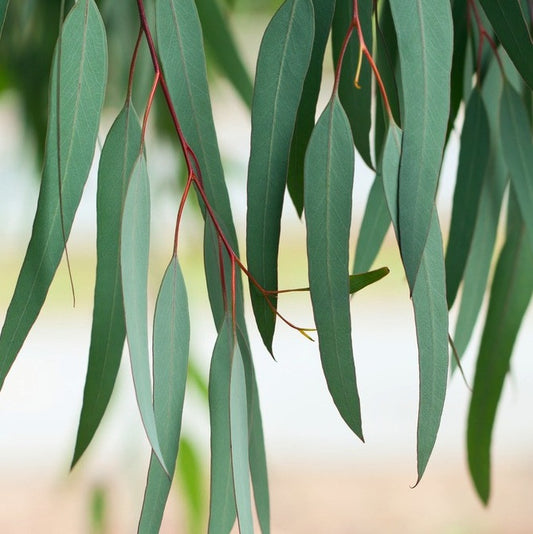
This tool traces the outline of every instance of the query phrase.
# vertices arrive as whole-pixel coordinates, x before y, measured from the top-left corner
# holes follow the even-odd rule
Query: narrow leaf
[[[159,444],[152,401],[152,393],[149,360],[147,317],[147,286],[150,228],[150,200],[149,183],[144,155],[139,155],[133,170],[127,192],[122,219],[121,238],[121,271],[126,331],[136,398],[144,427],[152,448],[166,473],[170,472],[167,467]]]
[[[247,253],[248,269],[259,284],[265,289],[275,291],[278,283],[277,265],[282,207],[287,176],[290,144],[303,85],[310,59],[314,32],[313,7],[310,0],[287,0],[276,13],[265,31],[258,57],[252,115],[251,151],[248,171],[247,194]],[[275,316],[261,293],[250,283],[251,299],[256,322],[266,347],[271,353],[275,324]],[[271,302],[276,307],[276,299],[272,297]]]
[[[170,473],[174,473],[179,444],[188,363],[190,330],[188,305],[185,284],[177,258],[174,256],[168,266],[162,281],[155,309],[153,338],[154,410],[159,441],[164,459]],[[150,534],[159,531],[172,480],[163,469],[152,451],[138,532]]]
[[[9,4],[9,0],[0,0],[0,37],[1,37],[7,11]]]
[[[196,0],[196,5],[206,43],[214,59],[219,67],[237,91],[246,105],[250,108],[252,101],[252,96],[253,88],[251,79],[244,65],[234,40],[226,18],[219,4],[216,0]]]
[[[468,419],[467,434],[468,461],[471,475],[480,498],[487,504],[490,496],[490,452],[493,426],[505,378],[509,370],[510,360],[517,334],[533,290],[533,254],[524,223],[520,227],[508,232],[507,239],[499,258],[491,290],[489,305],[478,358]]]
[[[80,0],[74,6],[65,20],[62,30],[62,49],[58,99],[58,58],[57,49],[52,63],[47,141],[44,167],[37,209],[30,241],[0,336],[0,388],[43,304],[50,285],[64,251],[64,245],[61,218],[68,237],[92,161],[105,89],[107,72],[107,52],[104,26],[97,8],[92,0]],[[62,183],[62,217],[60,212],[59,189],[59,175]],[[58,167],[58,137],[60,141],[60,174]],[[57,109],[58,100],[61,106]]]
[[[386,276],[390,271],[388,267],[383,267],[378,269],[371,271],[363,273],[354,274],[349,276],[349,290],[350,294],[357,292],[374,283],[380,280]]]
[[[495,32],[509,56],[525,81],[532,90],[533,88],[533,63],[531,60],[533,53],[533,43],[528,24],[525,19],[519,0],[480,0],[481,5],[487,16]]]
[[[471,94],[466,110],[464,123],[461,136],[461,143],[449,235],[445,261],[446,271],[446,286],[448,307],[451,308],[455,300],[460,283],[462,279],[474,231],[484,177],[488,162],[490,147],[489,123],[480,91],[476,88]]]
[[[90,350],[83,400],[72,466],[77,462],[91,441],[105,412],[113,389],[121,358],[125,336],[125,330],[120,267],[120,238],[121,216],[129,179],[141,145],[141,128],[132,103],[128,100],[110,130],[105,142],[99,164],[97,202],[97,265]]]
[[[526,108],[519,94],[508,83],[504,83],[500,116],[501,136],[503,152],[506,164],[509,170],[512,184],[517,196],[517,200],[531,245],[533,245],[533,140]]]
[[[316,125],[310,140],[305,159],[305,195],[310,292],[319,341],[319,348],[324,372],[328,387],[339,412],[350,428],[363,440],[360,405],[353,358],[349,301],[348,264],[348,245],[351,217],[354,168],[354,153],[349,122],[336,94],[322,114]]]
[[[403,140],[399,181],[399,221],[400,247],[409,285],[413,291],[426,241],[431,223],[434,201],[442,159],[448,121],[450,100],[450,77],[453,43],[453,26],[450,3],[439,0],[418,0],[410,3],[400,0],[391,0],[390,4],[397,34],[402,84],[402,118]]]
[[[388,128],[382,155],[381,168],[383,187],[391,221],[398,241],[399,241],[398,202],[398,183],[403,131],[391,120]]]
[[[311,57],[303,88],[291,144],[287,182],[287,187],[298,214],[301,218],[304,205],[303,191],[305,151],[314,126],[317,101],[320,89],[322,74],[322,66],[325,49],[330,30],[335,4],[335,0],[313,0],[315,33]]]

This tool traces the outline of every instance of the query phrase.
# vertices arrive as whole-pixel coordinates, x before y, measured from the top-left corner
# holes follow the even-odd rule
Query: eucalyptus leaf
[[[380,280],[387,275],[390,271],[387,267],[383,267],[369,272],[353,274],[349,276],[349,290],[350,294],[357,292],[374,283]]]

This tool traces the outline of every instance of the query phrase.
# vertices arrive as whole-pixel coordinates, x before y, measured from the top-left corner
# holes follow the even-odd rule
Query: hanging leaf
[[[254,278],[264,289],[276,291],[278,287],[277,265],[280,233],[280,222],[287,177],[290,144],[303,85],[311,55],[314,31],[313,7],[310,0],[287,0],[273,17],[265,32],[258,57],[252,115],[251,151],[248,171],[247,194],[247,256],[248,268]],[[251,299],[256,322],[266,348],[272,353],[272,343],[275,325],[275,315],[262,294],[250,283]],[[276,307],[276,297],[271,297],[271,303]]]
[[[474,231],[484,177],[489,157],[490,143],[488,119],[480,91],[476,89],[472,92],[466,108],[465,117],[461,138],[461,143],[454,195],[451,221],[445,262],[446,270],[446,285],[448,308],[452,306],[455,300],[463,275]]]
[[[120,238],[121,216],[129,179],[141,145],[141,128],[132,103],[128,100],[109,131],[101,154],[98,177],[97,210],[97,265],[91,338],[88,366],[80,418],[72,465],[75,465],[91,441],[105,412],[113,389],[121,358],[125,336],[125,330],[120,265]]]
[[[381,268],[367,272],[349,275],[349,290],[350,294],[357,292],[374,283],[380,280],[387,275],[390,271],[386,266]]]
[[[61,65],[59,69],[57,49],[54,57],[51,75],[48,130],[44,169],[31,238],[0,336],[0,389],[6,376],[41,309],[64,250],[63,227],[68,237],[93,158],[101,110],[105,91],[107,71],[107,54],[105,32],[99,12],[92,0],[80,0],[72,8],[63,25],[61,39],[62,46]],[[59,194],[59,178],[62,185],[62,203]],[[58,88],[58,70],[62,73]],[[58,158],[58,140],[60,140],[60,152]],[[61,107],[57,109],[58,100]],[[59,174],[58,159],[61,170]]]
[[[325,377],[331,394],[340,414],[357,436],[363,439],[359,397],[357,388],[351,338],[348,273],[348,246],[352,204],[352,193],[354,172],[353,147],[349,123],[336,93],[318,120],[310,140],[305,159],[305,197],[310,291],[319,342],[319,348]]]
[[[399,185],[398,183],[403,132],[392,120],[388,128],[383,150],[381,167],[383,186],[391,221],[398,241],[399,241],[398,202],[398,191]]]
[[[518,203],[532,247],[533,244],[533,139],[526,109],[520,95],[513,89],[509,83],[505,83],[503,89],[500,118],[502,145],[505,162],[509,171],[512,185],[516,193]]]
[[[354,82],[359,61],[359,44],[356,31],[351,38],[344,56],[339,87],[339,97],[350,123],[353,139],[358,152],[369,168],[373,168],[370,151],[371,103],[372,89],[371,70],[367,61],[363,59],[359,80],[360,88],[356,88]],[[352,19],[353,13],[353,0],[336,0],[332,27],[332,46],[334,63],[337,64],[343,41]],[[359,2],[358,6],[360,22],[367,47],[372,51],[372,2]]]
[[[287,180],[287,187],[294,205],[299,216],[302,216],[304,204],[303,194],[304,166],[305,151],[314,126],[316,109],[322,76],[322,66],[325,49],[330,30],[335,4],[335,0],[313,0],[314,20],[314,39],[310,62],[307,72],[298,109],[294,132],[292,137]]]
[[[523,78],[530,88],[533,89],[533,64],[531,60],[533,52],[533,43],[528,24],[525,19],[520,4],[518,0],[512,0],[503,2],[500,0],[480,0],[480,3],[488,18],[498,38]]]
[[[152,394],[149,358],[147,318],[147,285],[150,231],[150,194],[148,177],[144,155],[140,154],[136,162],[130,180],[124,205],[121,230],[121,270],[126,332],[135,391],[138,405],[144,427],[153,450],[166,473],[170,472],[167,467],[159,444],[154,413],[152,405]]]
[[[397,35],[402,85],[402,118],[403,140],[399,180],[399,203],[398,210],[401,253],[410,287],[413,291],[430,226],[437,184],[442,160],[449,113],[450,91],[450,77],[453,43],[453,26],[450,3],[439,0],[408,2],[401,0],[391,0],[390,4]]]
[[[490,495],[490,453],[492,434],[498,404],[509,367],[514,343],[533,291],[533,253],[524,223],[519,220],[508,228],[506,243],[500,254],[491,290],[489,305],[478,357],[468,418],[467,437],[468,460],[471,475],[478,493],[484,503],[488,502]],[[514,200],[509,206],[510,213],[515,218],[521,219]]]
[[[186,383],[190,333],[189,314],[186,289],[181,270],[177,259],[174,255],[164,275],[157,300],[154,318],[153,347],[154,397],[153,403],[158,436],[165,463],[170,473],[174,474],[180,438],[182,416]],[[172,480],[161,466],[155,454],[152,451],[138,532],[149,534],[159,531]]]
[[[253,89],[252,82],[239,53],[224,13],[216,0],[196,0],[196,5],[206,43],[217,65],[222,71],[237,91],[246,105],[251,107]]]

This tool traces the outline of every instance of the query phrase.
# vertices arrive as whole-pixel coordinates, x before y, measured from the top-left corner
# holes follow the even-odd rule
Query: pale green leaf
[[[349,290],[350,294],[357,292],[374,283],[380,280],[387,275],[390,271],[387,267],[383,267],[372,271],[361,273],[353,274],[349,276]]]
[[[434,201],[444,149],[450,105],[450,78],[453,44],[453,27],[450,2],[438,0],[419,0],[408,2],[401,0],[391,0],[390,4],[396,30],[400,61],[402,89],[402,121],[403,139],[399,181],[399,221],[400,247],[409,285],[413,291],[421,260],[431,223]]]
[[[165,463],[170,473],[174,473],[179,444],[188,364],[190,331],[189,315],[186,288],[177,258],[174,256],[166,270],[161,285],[155,308],[153,338],[154,408],[158,437]],[[164,470],[152,451],[138,532],[149,534],[159,531],[172,480]]]
[[[97,264],[92,326],[88,365],[81,412],[72,466],[74,466],[91,441],[99,425],[108,404],[114,385],[120,362],[124,343],[125,332],[120,265],[120,238],[121,216],[129,179],[141,145],[141,128],[133,106],[128,100],[109,131],[101,154],[98,175],[97,210]]]
[[[288,169],[290,144],[303,85],[310,59],[314,33],[313,7],[310,0],[287,0],[276,13],[265,31],[258,56],[252,114],[251,150],[248,171],[247,194],[247,256],[248,268],[254,278],[264,289],[274,291],[278,290],[278,279],[277,266],[280,230],[280,222]],[[262,294],[250,283],[251,300],[257,325],[267,349],[272,353],[272,342],[275,325],[275,315]],[[276,307],[276,298],[272,295],[271,304]]]
[[[363,440],[360,405],[357,387],[351,337],[351,326],[349,300],[348,259],[349,234],[351,218],[354,169],[354,151],[349,122],[336,94],[335,94],[318,121],[310,140],[305,159],[305,215],[307,227],[307,242],[310,290],[322,364],[328,387],[339,412],[350,428]]]
[[[402,130],[391,120],[388,128],[383,149],[380,171],[382,175],[383,187],[391,221],[396,235],[397,240],[399,240],[398,209],[398,181],[402,142]]]
[[[64,22],[61,39],[62,44],[61,65],[59,70],[57,49],[53,61],[50,90],[49,117],[44,167],[37,209],[30,241],[11,302],[8,309],[0,338],[0,382],[1,386],[44,302],[49,287],[64,251],[62,224],[68,237],[93,158],[107,76],[107,53],[105,31],[99,12],[92,0],[80,0],[73,7]],[[62,216],[60,212],[59,180],[62,185]],[[58,70],[62,73],[58,88]],[[61,146],[58,158],[58,141]]]
[[[130,180],[124,205],[121,229],[121,272],[127,341],[129,348],[131,366],[136,397],[143,424],[151,446],[165,471],[169,474],[159,443],[152,401],[152,394],[149,358],[147,317],[147,285],[150,231],[150,199],[149,182],[144,155],[140,154],[136,162]]]

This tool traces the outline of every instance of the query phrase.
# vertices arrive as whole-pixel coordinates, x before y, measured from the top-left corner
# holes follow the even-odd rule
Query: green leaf
[[[480,199],[475,229],[464,273],[464,277],[460,307],[458,312],[454,338],[454,344],[459,357],[463,355],[470,339],[483,301],[492,260],[501,206],[504,192],[507,181],[507,170],[503,158],[499,125],[500,103],[503,85],[501,75],[497,61],[493,60],[492,64],[483,83],[482,95],[487,112],[490,130],[490,147],[488,156],[489,160],[486,169]],[[452,370],[455,365],[455,359],[451,359]]]
[[[165,463],[170,473],[174,473],[180,438],[189,351],[190,327],[186,287],[177,258],[174,256],[166,270],[161,285],[155,309],[153,339],[154,407],[158,437]],[[163,469],[152,451],[138,532],[150,534],[159,531],[172,480]]]
[[[202,26],[203,33],[208,47],[214,59],[219,67],[237,91],[247,106],[251,107],[253,89],[252,82],[248,73],[243,63],[224,13],[216,0],[196,0],[196,5]]]
[[[305,159],[305,195],[310,292],[319,342],[319,348],[325,377],[331,394],[339,412],[350,428],[362,439],[361,415],[352,350],[348,274],[348,246],[352,204],[352,193],[354,172],[353,145],[349,123],[336,93],[318,120],[310,140]]]
[[[349,275],[349,290],[350,294],[357,292],[374,283],[385,277],[390,271],[388,267],[383,267],[372,271]]]
[[[121,358],[125,336],[125,330],[120,265],[120,238],[121,216],[128,183],[141,145],[141,128],[133,106],[128,100],[110,130],[103,148],[99,166],[97,201],[97,265],[90,351],[83,400],[72,466],[76,464],[94,436],[107,407],[113,389]]]
[[[497,36],[526,83],[533,89],[533,63],[531,60],[533,53],[533,43],[528,24],[525,19],[520,4],[518,0],[480,0],[480,3],[488,18]]]
[[[80,0],[74,6],[65,20],[62,30],[61,68],[59,70],[57,49],[53,61],[50,91],[49,118],[44,167],[37,209],[30,241],[0,336],[0,388],[43,304],[50,285],[64,250],[62,219],[66,237],[68,237],[93,158],[107,76],[107,54],[105,32],[99,12],[92,0]],[[62,185],[62,217],[60,212],[59,177]],[[58,69],[61,73],[58,90]],[[58,140],[60,141],[60,153],[58,158]],[[59,158],[61,171],[57,171]]]
[[[344,56],[339,87],[339,97],[350,123],[353,139],[358,152],[369,168],[373,168],[370,150],[371,104],[372,89],[371,70],[367,61],[363,59],[359,80],[360,88],[356,88],[354,82],[359,59],[359,44],[356,32],[353,32]],[[332,46],[334,62],[337,64],[343,41],[352,19],[353,11],[353,0],[336,0],[335,10],[332,27]],[[359,2],[359,16],[365,41],[368,49],[372,50],[373,43],[371,18],[372,14],[372,2]]]
[[[461,146],[460,150],[449,235],[445,261],[446,271],[446,285],[448,308],[453,305],[462,279],[474,231],[484,177],[488,162],[490,147],[489,125],[487,115],[480,91],[476,88],[471,94],[466,110],[464,123],[461,136]]]
[[[313,0],[315,33],[311,57],[303,88],[292,139],[287,180],[287,187],[294,205],[300,218],[303,212],[304,202],[303,193],[305,151],[315,123],[316,108],[322,76],[322,66],[325,49],[330,30],[335,4],[335,0]]]
[[[234,489],[232,475],[232,468],[230,426],[230,390],[233,344],[233,335],[230,318],[226,317],[220,329],[213,352],[209,378],[209,404],[211,435],[211,476],[210,493],[209,534],[224,534],[229,533],[235,521],[236,514]]]
[[[1,37],[7,11],[9,4],[9,0],[0,0],[0,37]]]
[[[303,85],[310,59],[314,33],[313,7],[310,0],[287,0],[276,13],[265,31],[258,57],[252,113],[251,151],[248,172],[247,195],[247,256],[248,268],[254,278],[264,289],[276,291],[278,282],[277,266],[281,216],[288,169],[290,144]],[[275,325],[275,315],[262,294],[250,282],[250,291],[254,315],[265,346],[272,354],[272,342]],[[271,302],[275,307],[278,299],[271,297]]]
[[[391,120],[388,128],[382,155],[380,171],[382,175],[383,187],[391,221],[398,241],[399,241],[398,202],[398,181],[402,142],[402,138],[403,134],[400,128]]]
[[[170,472],[167,467],[159,444],[154,412],[152,405],[152,394],[149,358],[147,318],[147,285],[150,230],[150,194],[148,177],[144,155],[140,154],[133,170],[127,192],[123,211],[121,233],[121,271],[127,342],[129,347],[130,359],[136,397],[143,424],[151,446],[166,473]]]
[[[478,493],[484,503],[488,502],[490,495],[490,451],[493,425],[506,374],[509,369],[511,355],[518,331],[533,291],[533,254],[524,223],[508,230],[506,242],[499,258],[491,290],[489,305],[478,358],[468,418],[467,437],[468,460],[471,475]]]
[[[418,0],[411,2],[400,0],[391,0],[390,4],[397,34],[402,84],[402,118],[403,140],[399,181],[399,221],[400,247],[409,285],[413,292],[421,260],[431,223],[434,201],[443,154],[449,113],[450,93],[450,77],[453,43],[453,26],[450,3],[439,0]]]
[[[445,270],[442,239],[436,210],[434,208],[432,222],[420,266],[420,271],[412,295],[416,327],[419,358],[419,405],[417,435],[417,447],[418,483],[423,475],[435,443],[443,409],[447,385],[448,365],[448,312],[446,300]]]
[[[509,170],[512,184],[517,196],[517,200],[526,228],[530,243],[533,245],[533,140],[526,108],[519,94],[511,87],[509,83],[505,83],[503,89],[500,117],[501,135],[503,152],[506,164]]]

